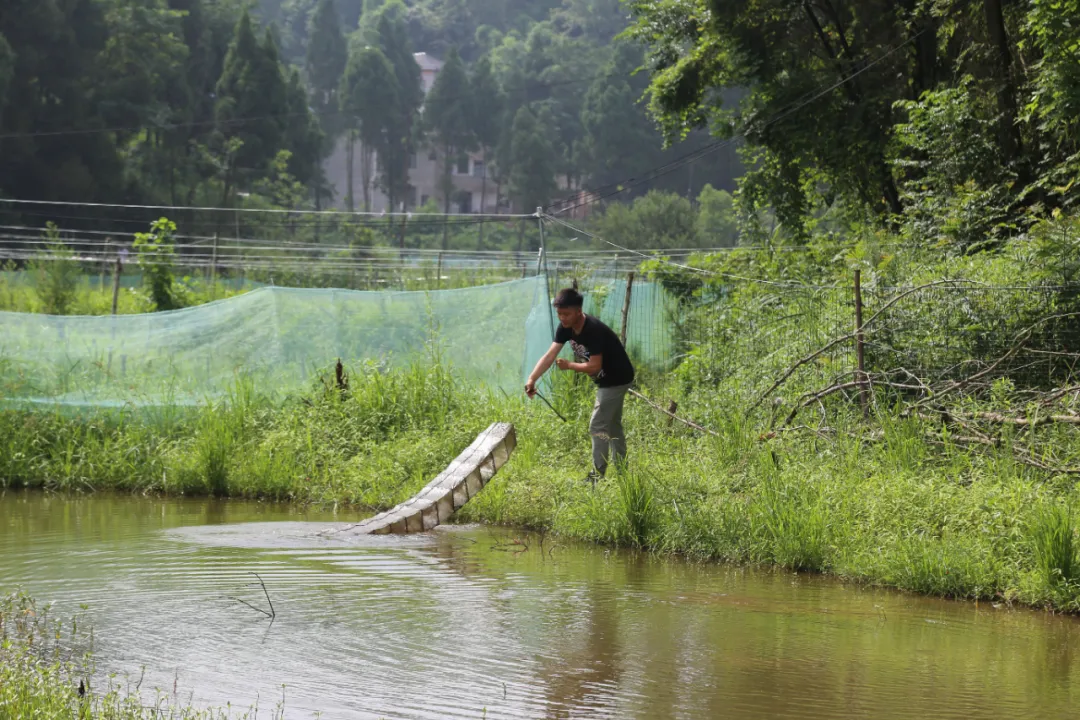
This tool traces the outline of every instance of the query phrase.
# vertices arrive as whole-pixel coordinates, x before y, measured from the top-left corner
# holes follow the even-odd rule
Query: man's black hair
[[[576,290],[572,288],[564,288],[558,292],[552,304],[556,308],[570,308],[575,307],[580,309],[583,305],[583,296]]]

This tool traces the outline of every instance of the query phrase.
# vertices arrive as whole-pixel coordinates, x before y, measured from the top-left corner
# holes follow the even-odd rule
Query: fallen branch
[[[818,350],[800,359],[793,365],[756,400],[747,411],[748,414],[758,407],[762,402],[793,375],[797,369],[811,362],[838,345],[856,338],[860,333],[864,333],[880,316],[901,300],[916,292],[937,286],[962,283],[979,284],[968,280],[944,280],[926,284],[907,290],[886,303],[855,331],[834,339]]]
[[[1080,425],[1080,416],[1072,415],[1050,415],[1033,418],[1011,417],[996,412],[982,411],[962,415],[962,417],[973,420],[978,419],[1000,424],[1006,424],[1018,426],[1036,427],[1049,424],[1058,423]]]
[[[640,393],[630,388],[629,393],[645,402],[653,408],[669,417],[697,430],[719,438],[719,434],[702,426],[680,417],[656,404]]]

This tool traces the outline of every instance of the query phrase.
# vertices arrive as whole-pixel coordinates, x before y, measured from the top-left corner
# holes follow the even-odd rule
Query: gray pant
[[[602,475],[605,473],[609,462],[615,462],[626,456],[626,443],[622,420],[624,400],[631,385],[624,385],[597,389],[597,396],[589,428],[592,439],[593,462],[597,472]]]

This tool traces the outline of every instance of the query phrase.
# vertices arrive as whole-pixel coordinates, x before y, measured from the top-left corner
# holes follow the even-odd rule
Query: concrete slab
[[[516,445],[516,437],[513,425],[509,423],[493,423],[441,473],[412,498],[387,511],[382,512],[360,523],[351,532],[357,534],[407,534],[429,530],[446,521],[452,513],[471,500],[509,459]]]

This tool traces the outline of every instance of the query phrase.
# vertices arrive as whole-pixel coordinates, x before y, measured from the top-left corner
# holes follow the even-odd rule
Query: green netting
[[[390,367],[431,360],[435,352],[466,380],[514,392],[550,343],[555,322],[542,275],[495,285],[430,292],[382,292],[264,287],[233,298],[173,312],[99,317],[0,313],[0,399],[7,403],[102,407],[194,404],[226,394],[242,376],[253,381],[263,394],[281,396],[305,388],[339,358],[347,364],[373,360]],[[637,361],[661,367],[671,360],[671,331],[662,290],[649,282],[633,285],[628,344]],[[626,283],[616,280],[592,295],[601,318],[619,330]]]

